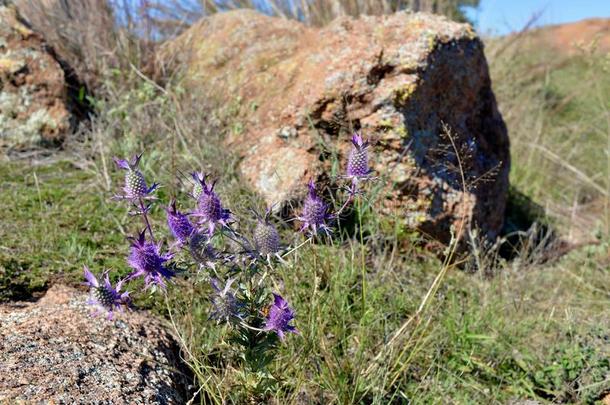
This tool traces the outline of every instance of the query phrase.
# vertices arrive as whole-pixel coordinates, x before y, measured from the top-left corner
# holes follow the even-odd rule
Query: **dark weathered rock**
[[[162,54],[186,55],[188,85],[191,90],[199,88],[214,92],[229,105],[239,102],[244,131],[233,135],[229,142],[243,157],[240,167],[242,175],[270,204],[302,198],[308,178],[318,178],[329,168],[328,149],[337,151],[344,157],[352,130],[360,130],[375,141],[375,169],[385,187],[378,209],[395,214],[405,225],[415,227],[447,243],[452,232],[462,240],[468,229],[476,226],[486,237],[495,238],[502,227],[507,196],[510,159],[507,131],[495,103],[482,44],[469,25],[451,22],[442,17],[425,14],[400,13],[383,17],[339,18],[323,29],[309,28],[297,23],[244,10],[220,14],[203,20],[167,46]]]
[[[29,146],[38,144],[57,145],[74,129],[78,121],[77,109],[70,94],[80,90],[69,87],[70,75],[62,66],[52,50],[39,34],[32,31],[20,18],[14,6],[0,6],[0,146]]]
[[[101,403],[180,404],[185,402],[185,379],[179,359],[177,343],[160,323],[141,313],[133,312],[118,316],[111,323],[104,318],[91,318],[90,309],[85,303],[86,295],[68,287],[54,286],[37,302],[10,303],[0,306],[0,402],[12,403],[20,401],[54,403]]]

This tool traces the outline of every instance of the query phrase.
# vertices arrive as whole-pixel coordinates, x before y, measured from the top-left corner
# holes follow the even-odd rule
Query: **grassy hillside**
[[[479,248],[473,250],[471,266],[464,270],[445,264],[421,248],[419,235],[402,229],[388,229],[383,220],[362,208],[362,234],[382,236],[364,241],[346,236],[335,244],[308,245],[278,270],[295,308],[300,336],[286,340],[272,373],[276,380],[270,393],[254,393],[254,377],[238,372],[238,361],[223,329],[212,327],[207,318],[209,286],[186,277],[170,288],[166,297],[159,295],[141,298],[139,305],[164,315],[181,337],[186,359],[193,368],[202,403],[260,401],[262,397],[276,403],[499,403],[526,398],[567,403],[593,403],[610,391],[610,321],[608,207],[610,164],[610,77],[607,57],[591,54],[564,56],[529,47],[526,40],[489,43],[487,49],[496,95],[511,135],[513,202],[509,222],[522,233],[520,254],[510,260],[498,259]],[[244,201],[254,201],[235,176],[233,157],[218,146],[218,139],[240,124],[234,120],[236,105],[219,109],[205,101],[189,99],[178,85],[169,86],[165,94],[130,70],[107,80],[111,100],[92,100],[98,113],[85,137],[52,157],[15,155],[0,164],[0,300],[33,298],[57,279],[78,286],[83,264],[114,269],[117,276],[128,272],[124,260],[128,247],[123,233],[133,221],[118,204],[109,200],[121,179],[109,157],[145,150],[145,174],[164,185],[159,194],[163,200],[184,190],[179,174],[198,166],[220,177],[220,192],[239,213]],[[559,257],[521,225],[532,220],[540,220],[574,243],[589,242]],[[162,227],[162,206],[151,214]],[[289,240],[288,225],[282,231]]]

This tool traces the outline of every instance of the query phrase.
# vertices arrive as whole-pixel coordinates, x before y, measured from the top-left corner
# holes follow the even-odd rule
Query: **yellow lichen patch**
[[[437,44],[438,40],[438,38],[436,34],[432,33],[427,33],[426,37],[427,43],[427,48],[430,52],[434,50]]]
[[[406,72],[410,72],[415,71],[417,70],[419,66],[417,62],[418,61],[411,60],[407,60],[409,61],[405,61],[401,62],[400,69],[401,70]]]
[[[476,32],[473,27],[469,24],[468,24],[465,29],[465,34],[467,38],[473,40],[477,38],[477,36]]]
[[[408,130],[404,124],[395,128],[395,132],[398,134],[401,139],[405,139],[409,137],[409,133]]]
[[[33,31],[20,22],[17,17],[17,13],[14,7],[9,6],[2,8],[2,15],[0,20],[5,20],[8,24],[9,29],[17,32],[21,37],[25,39],[32,35]]]
[[[406,103],[417,88],[417,85],[414,83],[410,83],[394,91],[395,100],[399,103],[402,104]]]
[[[15,73],[21,69],[25,66],[25,62],[21,60],[17,60],[9,58],[0,58],[0,75],[4,75],[8,74],[10,75]]]
[[[33,34],[33,31],[28,28],[24,25],[20,23],[19,23],[15,25],[14,28],[22,37],[22,38],[26,39]]]
[[[394,125],[394,123],[389,119],[384,119],[379,122],[378,127],[381,129],[393,129]]]

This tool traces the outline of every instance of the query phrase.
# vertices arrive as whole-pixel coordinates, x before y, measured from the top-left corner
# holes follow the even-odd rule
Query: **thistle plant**
[[[173,255],[172,253],[160,254],[160,246],[151,241],[147,241],[143,230],[139,235],[137,239],[132,239],[130,254],[127,260],[128,264],[134,271],[127,277],[130,280],[143,275],[146,289],[154,285],[162,288],[166,288],[166,280],[170,280],[175,274],[164,264],[171,259]]]
[[[215,188],[216,182],[202,172],[191,173],[194,184],[189,195],[195,200],[189,209],[181,211],[173,198],[165,208],[167,232],[154,231],[149,216],[156,201],[157,182],[149,187],[139,165],[142,155],[137,155],[128,160],[115,158],[117,168],[126,171],[122,191],[115,199],[126,202],[131,206],[130,215],[142,217],[142,227],[136,227],[135,236],[128,238],[130,245],[126,251],[126,264],[132,271],[113,288],[108,272],[103,273],[103,284],[85,267],[84,275],[91,292],[89,303],[96,307],[97,313],[106,311],[110,320],[115,312],[131,306],[129,292],[120,292],[123,285],[139,279],[143,281],[142,290],[151,294],[164,293],[175,277],[187,276],[209,285],[209,319],[214,323],[225,327],[242,367],[245,382],[249,376],[256,375],[255,391],[263,391],[276,381],[270,374],[269,367],[278,348],[292,335],[299,335],[297,314],[285,296],[290,296],[289,292],[281,294],[271,287],[279,284],[277,268],[293,252],[323,235],[331,238],[341,214],[361,192],[361,183],[372,178],[369,166],[368,142],[356,133],[352,138],[352,148],[348,155],[345,174],[337,179],[345,182],[342,188],[348,191],[344,202],[338,210],[334,210],[313,180],[308,183],[306,196],[299,214],[295,218],[299,223],[299,231],[306,240],[295,247],[283,245],[277,226],[273,223],[271,207],[262,216],[253,211],[256,220],[254,228],[243,233],[239,227],[239,219],[226,208]]]
[[[363,140],[361,134],[354,134],[351,141],[353,146],[349,153],[346,172],[348,177],[354,182],[362,181],[368,179],[372,171],[369,166],[368,152],[369,142]]]
[[[115,310],[123,311],[123,307],[129,307],[130,303],[129,292],[120,292],[123,280],[119,281],[114,288],[110,282],[108,272],[103,273],[103,283],[99,282],[93,273],[85,266],[84,269],[84,276],[86,280],[84,284],[90,287],[90,296],[87,303],[96,307],[96,311],[92,315],[96,315],[106,311],[109,320],[112,320]]]
[[[328,222],[333,219],[333,215],[329,213],[329,206],[318,195],[316,191],[316,186],[313,180],[309,182],[308,189],[308,193],[304,203],[301,215],[296,218],[302,222],[300,231],[306,231],[311,235],[315,235],[321,231],[330,236],[331,229],[328,225]]]
[[[186,214],[179,212],[176,207],[176,201],[172,200],[170,204],[166,209],[167,223],[169,229],[173,237],[178,245],[182,245],[188,243],[189,239],[195,232],[195,228]]]
[[[285,299],[279,295],[274,293],[274,303],[270,308],[266,318],[264,330],[275,332],[281,340],[285,340],[285,333],[290,332],[298,334],[298,330],[289,323],[294,319],[295,315],[294,311],[289,306],[289,305]]]

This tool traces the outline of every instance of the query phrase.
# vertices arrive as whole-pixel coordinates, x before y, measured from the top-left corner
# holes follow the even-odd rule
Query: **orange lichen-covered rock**
[[[53,51],[39,34],[32,31],[20,17],[14,7],[0,5],[0,146],[28,146],[36,144],[45,144],[58,145],[74,129],[78,121],[75,104],[71,94],[79,91],[71,81],[66,67],[61,65]]]
[[[311,28],[294,21],[269,17],[247,9],[215,15],[202,20],[164,48],[161,54],[186,63],[186,79],[189,91],[213,91],[228,105],[240,104],[238,119],[244,131],[235,131],[227,141],[243,156],[240,168],[243,178],[270,203],[283,203],[304,197],[306,181],[329,171],[331,156],[345,157],[352,131],[357,130],[373,140],[374,169],[385,186],[378,210],[394,213],[405,225],[415,227],[444,242],[449,240],[452,232],[463,239],[468,228],[477,227],[480,234],[494,239],[502,227],[507,196],[510,161],[507,130],[496,106],[482,44],[469,25],[452,22],[440,16],[402,12],[388,16],[341,17],[323,28]]]

